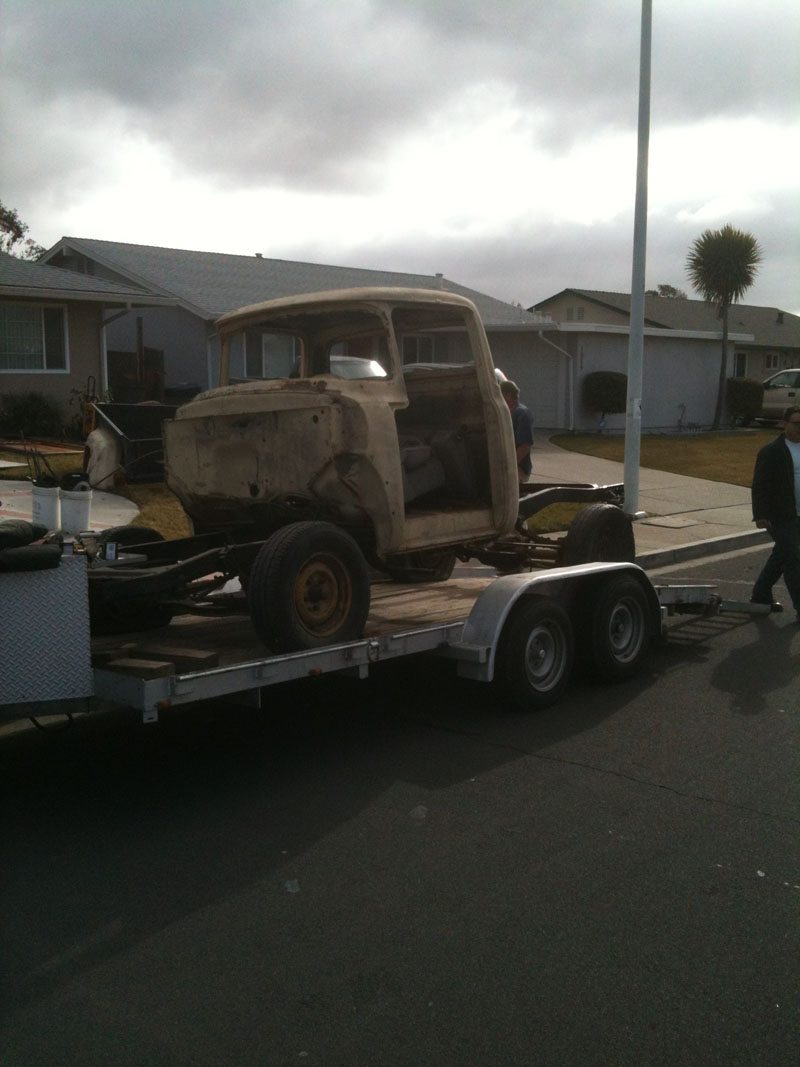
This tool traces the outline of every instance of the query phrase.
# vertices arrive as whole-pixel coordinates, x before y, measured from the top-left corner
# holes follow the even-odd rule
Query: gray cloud
[[[135,0],[0,0],[2,23],[0,135],[14,153],[5,159],[1,199],[12,207],[36,206],[22,212],[33,233],[105,180],[103,129],[168,146],[177,173],[190,173],[224,189],[281,187],[301,191],[356,193],[380,187],[387,152],[404,136],[425,128],[432,116],[484,87],[503,87],[523,112],[518,134],[559,155],[590,134],[635,130],[638,87],[640,0],[565,0],[546,4],[536,0]],[[786,0],[671,1],[654,5],[652,111],[654,129],[722,117],[750,116],[775,122],[797,117],[796,46],[800,9]],[[409,271],[439,272],[488,293],[528,305],[568,285],[629,290],[632,219],[600,225],[537,225],[483,240],[373,241],[356,235],[345,250],[321,238],[303,238],[270,254]],[[800,243],[798,207],[788,194],[771,200],[771,214],[731,220],[758,235],[765,249],[765,263],[751,300],[797,309],[794,252]],[[704,227],[672,217],[650,221],[648,285],[664,282],[688,288],[683,268],[688,243]],[[747,145],[731,145],[731,168]],[[94,234],[136,241],[137,234]],[[201,222],[195,247],[203,247]]]
[[[488,84],[507,86],[549,150],[567,149],[585,134],[636,125],[640,4],[635,0],[564,0],[554,5],[532,0],[252,0],[123,3],[100,0],[4,0],[5,78],[20,105],[47,115],[59,101],[82,100],[84,108],[116,109],[129,127],[169,146],[179,165],[197,167],[224,184],[250,185],[270,183],[302,189],[368,189],[387,146],[425,121],[434,109],[459,99],[465,91]],[[783,77],[764,77],[764,69],[792,70],[792,38],[783,4],[781,18],[770,18],[770,1],[762,4],[655,5],[653,65],[653,121],[679,122],[746,111],[777,118],[796,105]],[[46,129],[37,154],[45,156]]]

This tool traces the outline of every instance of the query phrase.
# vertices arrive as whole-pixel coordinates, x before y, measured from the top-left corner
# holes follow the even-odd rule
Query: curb
[[[772,542],[769,534],[766,530],[756,529],[676,546],[671,548],[655,550],[637,555],[634,562],[646,570],[707,556],[719,555],[730,551],[741,550]]]

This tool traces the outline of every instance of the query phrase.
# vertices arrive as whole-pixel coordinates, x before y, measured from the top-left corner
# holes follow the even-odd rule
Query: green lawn
[[[760,448],[776,436],[776,430],[744,430],[744,431],[692,434],[642,435],[640,443],[640,466],[648,468],[749,487],[751,483],[755,457]],[[624,436],[604,434],[562,434],[552,437],[553,442],[564,449],[598,457],[622,462],[624,458]]]

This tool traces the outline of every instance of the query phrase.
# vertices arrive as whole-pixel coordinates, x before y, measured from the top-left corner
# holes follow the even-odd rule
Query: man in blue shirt
[[[529,408],[519,401],[520,390],[516,384],[509,380],[505,380],[500,383],[501,392],[511,413],[513,431],[516,448],[516,456],[520,486],[529,480],[532,469],[531,453],[534,440],[533,432],[534,428],[533,416]]]

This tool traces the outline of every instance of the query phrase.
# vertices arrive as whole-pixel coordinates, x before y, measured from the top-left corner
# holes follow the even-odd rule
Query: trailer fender
[[[494,677],[497,647],[504,626],[513,607],[521,597],[540,596],[554,600],[570,611],[576,602],[593,587],[599,590],[607,578],[613,575],[630,574],[642,585],[651,615],[651,626],[654,634],[660,631],[661,609],[657,593],[645,572],[637,564],[622,562],[601,562],[558,568],[543,572],[509,575],[497,578],[479,596],[466,620],[456,652],[459,676],[490,683]]]

